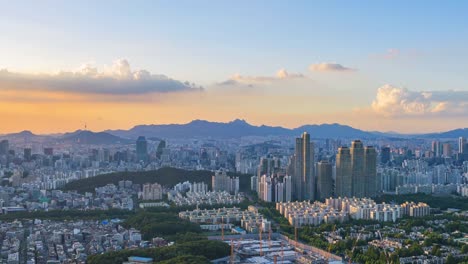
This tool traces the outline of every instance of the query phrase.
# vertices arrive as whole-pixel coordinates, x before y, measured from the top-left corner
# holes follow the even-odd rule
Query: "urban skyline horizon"
[[[233,119],[219,120],[197,119],[193,119],[189,121],[182,122],[150,123],[152,122],[138,124],[122,127],[99,129],[95,129],[89,126],[86,122],[80,127],[72,128],[68,130],[57,130],[45,132],[46,131],[30,129],[26,127],[23,128],[5,131],[0,131],[0,136],[4,136],[24,132],[30,132],[35,135],[43,136],[54,135],[61,135],[81,131],[89,131],[94,133],[123,130],[127,131],[139,126],[159,126],[182,125],[186,125],[198,121],[221,124],[228,124],[237,121],[242,121],[252,126],[259,127],[265,126],[273,128],[283,128],[291,130],[299,129],[304,126],[327,126],[338,125],[344,127],[348,127],[365,132],[401,135],[421,135],[437,133],[442,133],[460,129],[467,129],[468,127],[462,126],[439,130],[422,130],[414,132],[409,132],[394,130],[383,130],[371,129],[369,130],[343,123],[334,122],[314,123],[305,123],[295,126],[284,126],[277,124],[273,124],[250,122],[249,120],[242,118],[235,118]]]

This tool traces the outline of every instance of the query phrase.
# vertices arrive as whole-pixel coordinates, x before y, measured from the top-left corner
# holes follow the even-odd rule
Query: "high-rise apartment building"
[[[332,196],[333,194],[333,183],[332,174],[333,169],[332,164],[327,161],[321,161],[317,163],[317,199],[322,200],[323,200]]]
[[[350,150],[348,147],[340,147],[336,156],[336,182],[335,195],[338,197],[352,197],[353,194],[352,189],[352,168]]]
[[[366,191],[365,192],[366,186],[365,166],[364,161],[364,148],[362,142],[359,140],[354,140],[351,144],[350,153],[351,157],[352,177],[352,188],[353,196],[360,198],[365,197]]]
[[[265,186],[260,184],[261,178],[264,175],[270,175],[277,172],[280,169],[281,165],[279,158],[275,157],[268,156],[260,158],[260,162],[257,171],[257,188],[256,190],[259,197],[263,197],[263,189],[261,189]]]
[[[436,157],[441,157],[442,155],[442,146],[440,141],[433,141],[432,144],[432,152],[435,158]]]
[[[377,154],[375,148],[371,146],[366,146],[364,149],[364,166],[365,184],[365,189],[364,193],[365,197],[375,197],[380,190],[381,189],[377,187],[380,186],[380,181],[377,181]]]
[[[310,136],[308,133],[304,132],[300,138],[296,138],[294,161],[294,165],[293,184],[294,185],[293,192],[295,199],[300,200],[313,200],[315,197],[315,191],[314,174],[313,176],[314,168],[314,146],[313,142],[310,142]]]
[[[449,143],[444,143],[443,146],[443,157],[448,158],[452,156],[452,145]]]
[[[162,199],[163,190],[161,185],[157,183],[152,184],[150,183],[146,183],[148,184],[144,184],[142,190],[142,199],[145,200],[158,200]]]
[[[286,176],[274,175],[269,176],[265,174],[260,177],[261,179],[259,184],[262,185],[263,192],[261,196],[259,196],[260,199],[267,202],[287,202],[291,201],[291,197],[292,185],[291,176],[285,175]]]
[[[339,148],[336,157],[336,185],[335,196],[340,197],[355,197],[359,198],[376,196],[380,189],[381,182],[378,180],[377,173],[377,154],[375,148],[371,146],[363,147],[363,144],[359,139],[351,142],[351,148],[343,147]]]
[[[214,173],[216,174],[212,176],[212,187],[213,191],[224,191],[228,192],[232,194],[237,194],[239,190],[239,177],[232,177],[228,176],[226,172],[221,170]]]

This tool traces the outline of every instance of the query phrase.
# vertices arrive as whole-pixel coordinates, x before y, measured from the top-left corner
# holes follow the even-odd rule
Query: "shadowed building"
[[[294,174],[293,183],[294,187],[293,190],[294,198],[298,200],[313,200],[315,197],[313,169],[314,159],[314,144],[310,140],[310,135],[304,131],[301,138],[296,138],[295,152],[294,159]]]
[[[353,196],[360,198],[365,197],[366,193],[365,191],[366,187],[366,180],[364,166],[364,150],[362,142],[359,140],[354,140],[351,144],[350,152],[351,156],[352,176],[352,186]]]
[[[377,187],[379,182],[377,180],[377,154],[375,148],[371,146],[366,146],[364,149],[364,166],[365,181],[366,185],[364,193],[365,197],[375,197],[378,191]]]
[[[327,161],[321,161],[317,163],[317,199],[322,200],[323,200],[332,196],[333,194],[332,164]]]
[[[352,189],[352,171],[351,160],[350,149],[347,147],[340,147],[336,156],[336,184],[335,196],[340,197],[352,197],[353,194]]]
[[[390,147],[382,147],[381,150],[380,157],[381,155],[380,159],[381,157],[381,162],[382,164],[386,164],[390,162],[391,158],[390,149]]]
[[[147,141],[145,137],[143,136],[139,136],[136,142],[136,150],[137,162],[144,161],[142,162],[147,162],[148,158],[148,152]]]

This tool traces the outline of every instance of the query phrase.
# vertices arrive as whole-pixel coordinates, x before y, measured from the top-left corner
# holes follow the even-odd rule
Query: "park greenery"
[[[157,183],[167,187],[172,187],[178,183],[187,181],[194,182],[204,182],[211,188],[213,172],[202,170],[199,171],[195,170],[186,170],[168,167],[164,167],[157,170],[132,172],[119,172],[104,174],[89,178],[73,181],[65,185],[62,189],[65,191],[76,191],[80,193],[89,192],[94,192],[95,188],[104,186],[108,184],[113,184],[118,185],[118,182],[124,180],[131,180],[134,184]],[[239,177],[239,183],[240,191],[246,191],[250,189],[250,179],[251,175],[236,173],[228,173],[229,176],[234,176]]]
[[[414,201],[426,203],[432,208],[438,208],[442,210],[445,210],[449,208],[454,208],[462,210],[468,210],[468,197],[452,196],[438,196],[421,193],[416,194],[394,195],[388,195],[388,194],[377,197],[374,200],[378,203],[386,202],[387,203],[395,203],[400,204],[409,201]]]
[[[92,264],[106,264],[123,263],[131,256],[137,256],[153,258],[153,261],[159,263],[169,263],[173,264],[182,263],[210,263],[209,260],[211,260],[224,257],[228,255],[230,250],[229,245],[220,241],[212,241],[206,239],[202,240],[180,243],[178,243],[172,246],[160,247],[157,248],[124,250],[97,255],[88,256],[87,263]]]
[[[116,252],[111,252],[99,255],[93,255],[88,258],[88,263],[104,263],[121,263],[127,260],[129,256],[140,256],[153,258],[155,262],[162,263],[209,263],[210,260],[227,256],[230,250],[228,245],[222,242],[216,241],[209,241],[198,225],[182,219],[178,217],[177,211],[170,209],[160,209],[158,210],[141,210],[125,219],[123,226],[127,228],[136,228],[142,233],[143,239],[148,240],[157,237],[161,237],[169,241],[175,242],[175,245],[171,246],[156,248],[128,250],[124,250]]]

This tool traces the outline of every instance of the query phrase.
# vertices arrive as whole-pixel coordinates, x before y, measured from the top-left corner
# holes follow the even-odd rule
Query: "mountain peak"
[[[230,123],[230,124],[245,125],[250,125],[245,121],[247,120],[241,119],[236,119],[234,120],[228,123]]]
[[[16,135],[25,136],[34,136],[34,135],[31,131],[27,130],[25,130],[20,132]]]

